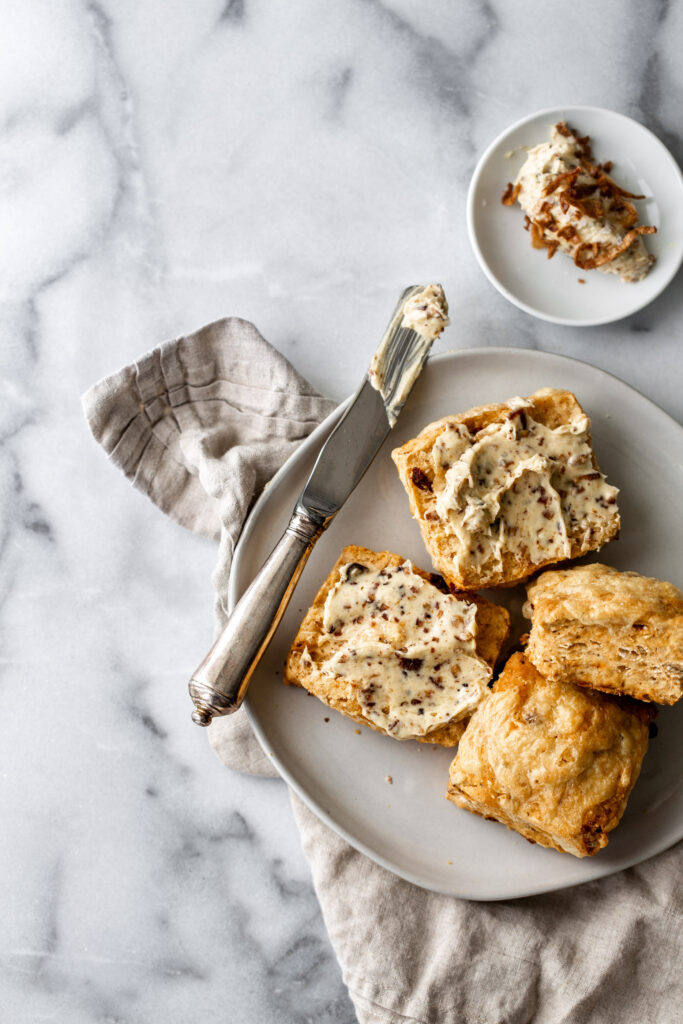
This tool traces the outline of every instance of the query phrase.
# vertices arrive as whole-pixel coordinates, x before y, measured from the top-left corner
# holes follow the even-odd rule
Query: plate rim
[[[538,110],[517,120],[497,135],[486,148],[477,162],[469,184],[466,202],[466,222],[470,244],[479,265],[487,278],[500,294],[522,311],[538,319],[561,326],[578,327],[600,326],[619,321],[637,313],[659,297],[672,282],[683,262],[683,243],[679,245],[678,259],[674,262],[668,273],[664,275],[660,288],[648,298],[621,313],[604,316],[573,319],[544,313],[516,296],[501,282],[491,269],[479,243],[474,223],[474,196],[481,177],[494,149],[509,136],[526,124],[538,118],[562,113],[587,111],[626,121],[647,133],[657,145],[674,173],[683,197],[683,172],[665,144],[650,128],[630,116],[608,108],[585,104],[571,104],[566,106],[556,105]]]
[[[498,902],[511,899],[522,899],[594,882],[644,862],[672,847],[683,838],[683,820],[677,834],[664,839],[644,856],[629,856],[613,870],[595,878],[571,882],[561,881],[556,884],[543,883],[501,895],[475,896],[449,888],[426,884],[425,880],[375,851],[337,822],[306,790],[276,755],[270,750],[266,734],[252,706],[247,692],[243,705],[253,731],[265,755],[288,786],[323,823],[351,846],[391,873],[425,890],[478,902]],[[353,394],[345,399],[305,438],[274,475],[251,509],[234,551],[228,587],[228,613],[231,614],[239,597],[236,570],[249,545],[250,538],[257,526],[261,509],[268,500],[272,485],[279,483],[310,451],[316,443],[330,432],[353,398]],[[464,357],[478,356],[486,359],[503,355],[516,357],[521,354],[536,359],[565,362],[586,367],[593,373],[612,380],[633,393],[659,415],[664,417],[683,437],[683,425],[651,399],[616,375],[585,361],[561,354],[532,349],[503,346],[457,349],[436,354],[429,359],[429,363],[454,362]]]

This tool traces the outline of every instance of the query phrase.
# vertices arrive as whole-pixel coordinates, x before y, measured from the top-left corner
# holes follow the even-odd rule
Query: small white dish
[[[605,876],[650,857],[683,837],[683,704],[660,710],[658,737],[652,742],[624,818],[604,851],[584,860],[532,845],[517,834],[456,807],[444,798],[453,750],[411,742],[397,742],[343,717],[300,689],[281,684],[285,657],[304,613],[343,546],[350,543],[398,552],[425,569],[430,563],[389,453],[430,422],[455,411],[530,393],[544,385],[572,389],[592,419],[592,435],[599,463],[611,482],[620,487],[621,537],[596,556],[607,564],[682,583],[680,510],[683,505],[683,429],[644,397],[610,375],[579,361],[535,351],[498,348],[448,353],[430,360],[413,390],[397,424],[364,477],[312,553],[279,627],[254,676],[245,704],[256,735],[283,778],[329,827],[384,867],[422,887],[462,897],[481,900],[508,899],[561,888]],[[321,445],[345,408],[345,402],[302,445],[273,479],[252,512],[235,551],[228,599],[232,608],[267,557],[284,528]],[[523,588],[497,592],[498,600],[518,609]]]
[[[470,184],[467,203],[467,222],[471,244],[482,269],[494,286],[510,301],[531,315],[561,325],[590,326],[613,322],[637,312],[659,295],[675,276],[683,258],[683,175],[663,143],[641,124],[615,111],[586,106],[569,106],[541,110],[511,125],[489,146],[479,161]],[[570,258],[559,252],[549,261],[545,250],[533,250],[528,232],[523,229],[523,214],[519,206],[502,206],[501,197],[507,183],[513,181],[527,156],[525,150],[549,139],[552,125],[563,120],[591,141],[596,162],[613,161],[611,173],[617,183],[629,191],[646,196],[636,203],[641,223],[657,226],[657,234],[645,238],[646,247],[657,259],[646,279],[636,283],[624,283],[615,275],[579,270]]]

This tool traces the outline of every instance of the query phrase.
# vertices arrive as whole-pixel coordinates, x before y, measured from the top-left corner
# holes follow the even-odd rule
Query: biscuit
[[[615,828],[624,812],[629,795],[637,779],[648,744],[648,724],[653,715],[650,706],[576,687],[572,684],[545,679],[522,653],[511,656],[488,698],[470,719],[451,766],[447,798],[468,811],[500,822],[532,841],[578,857],[591,856],[608,843],[608,832]]]
[[[415,569],[399,555],[351,546],[345,548],[316,596],[297,633],[286,662],[284,682],[303,687],[331,707],[358,722],[398,739],[410,738],[451,747],[456,745],[464,729],[464,721],[489,692],[487,684],[510,627],[507,610],[475,595],[451,595],[441,577]]]
[[[469,590],[514,585],[541,568],[597,550],[618,534],[620,522],[615,489],[607,484],[598,467],[591,447],[590,422],[572,392],[545,388],[526,398],[515,398],[501,404],[483,406],[431,423],[416,437],[391,453],[409,498],[412,515],[418,521],[426,547],[437,569],[455,589]]]
[[[673,705],[683,694],[683,593],[670,583],[629,572],[620,572],[606,565],[590,564],[566,570],[545,572],[528,586],[524,614],[533,621],[526,654],[543,675],[610,693],[626,695],[645,701]]]

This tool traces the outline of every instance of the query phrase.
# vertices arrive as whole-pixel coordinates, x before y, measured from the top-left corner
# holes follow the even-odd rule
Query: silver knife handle
[[[298,580],[315,543],[328,523],[298,505],[285,532],[261,569],[235,607],[222,632],[189,682],[189,693],[195,705],[192,718],[197,725],[208,726],[214,717],[233,713],[240,707],[252,675],[283,615]]]

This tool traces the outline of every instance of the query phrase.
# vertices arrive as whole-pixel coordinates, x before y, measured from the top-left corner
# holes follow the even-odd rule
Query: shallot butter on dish
[[[536,248],[545,248],[550,259],[558,249],[573,257],[576,267],[583,271],[597,269],[605,273],[617,275],[625,282],[638,282],[648,274],[655,260],[646,248],[641,236],[657,232],[654,226],[638,226],[638,214],[632,200],[645,198],[625,191],[607,174],[612,164],[594,164],[588,137],[579,138],[563,121],[552,127],[551,140],[531,148],[514,184],[509,182],[502,199],[503,205],[513,205],[516,199],[525,214],[525,227],[530,233],[532,245]]]

